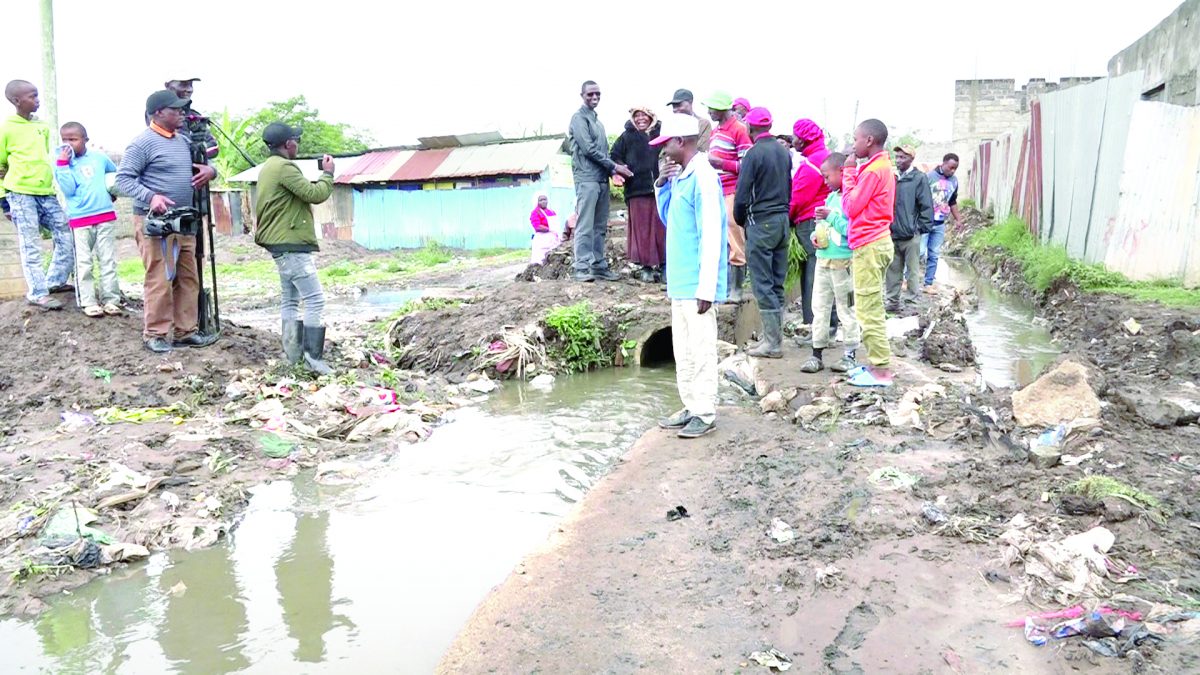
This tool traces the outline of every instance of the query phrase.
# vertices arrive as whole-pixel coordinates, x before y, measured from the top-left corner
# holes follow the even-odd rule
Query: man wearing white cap
[[[678,412],[659,421],[661,428],[678,430],[680,438],[696,438],[714,430],[718,384],[717,367],[717,309],[714,303],[726,297],[728,256],[727,220],[723,190],[718,174],[698,147],[701,133],[699,122],[694,116],[677,113],[664,118],[659,136],[650,143],[662,148],[663,159],[655,186],[659,215],[667,230],[667,292],[672,304],[672,332],[678,391],[684,407]]]

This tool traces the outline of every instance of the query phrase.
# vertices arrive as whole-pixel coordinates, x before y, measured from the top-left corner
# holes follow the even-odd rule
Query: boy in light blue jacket
[[[842,206],[842,167],[846,156],[840,153],[831,153],[819,168],[830,191],[825,206],[817,208],[815,216],[822,222],[812,236],[817,262],[813,294],[813,316],[829,317],[831,308],[836,305],[838,318],[842,322],[844,342],[844,356],[830,367],[832,371],[842,373],[850,372],[857,367],[856,353],[860,340],[860,328],[851,305],[853,282],[851,271],[851,252],[848,239],[849,222]],[[823,369],[823,352],[831,343],[829,320],[813,322],[812,356],[800,367],[803,373],[816,373]]]
[[[55,178],[67,202],[69,223],[75,242],[77,300],[86,315],[92,317],[120,314],[120,293],[116,262],[115,225],[117,217],[106,181],[106,175],[118,171],[113,162],[103,153],[87,151],[88,136],[85,128],[77,122],[69,122],[62,126],[60,133],[64,144],[56,161]],[[100,283],[97,289],[93,274],[93,260],[99,261]]]

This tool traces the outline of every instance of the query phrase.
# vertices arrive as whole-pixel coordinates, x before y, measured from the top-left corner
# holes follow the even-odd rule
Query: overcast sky
[[[663,2],[409,2],[353,0],[304,4],[223,0],[165,4],[140,1],[55,0],[60,121],[77,120],[88,126],[94,144],[122,148],[141,128],[145,97],[168,78],[199,76],[194,106],[205,113],[238,112],[302,93],[329,120],[364,128],[380,146],[409,143],[421,136],[495,130],[560,132],[579,103],[579,84],[587,78],[598,81],[604,94],[599,112],[610,133],[618,133],[631,105],[663,106],[677,87],[691,88],[699,100],[715,88],[771,108],[781,133],[799,116],[811,117],[839,134],[850,129],[857,101],[859,119],[877,116],[898,132],[915,131],[926,141],[949,140],[956,78],[1031,78],[1105,74],[1108,59],[1166,17],[1179,4],[1174,0],[1148,0],[1100,5],[1082,1],[1017,0],[985,2],[721,2],[711,12],[695,0]],[[42,80],[38,1],[4,0],[1,79]],[[735,11],[753,8],[757,18],[736,18]]]

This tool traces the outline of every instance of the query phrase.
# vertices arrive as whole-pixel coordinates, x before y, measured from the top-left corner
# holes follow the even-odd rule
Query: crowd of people
[[[918,293],[935,293],[934,280],[947,221],[958,218],[957,156],[949,153],[928,176],[915,169],[916,149],[908,144],[889,147],[887,125],[874,118],[859,123],[847,152],[830,152],[823,128],[812,119],[797,119],[788,134],[772,134],[775,121],[768,109],[719,91],[702,101],[709,117],[696,114],[692,91],[679,88],[667,104],[673,111],[660,120],[651,107],[633,107],[625,129],[610,149],[596,110],[602,97],[598,84],[589,80],[581,86],[582,105],[571,119],[569,137],[576,191],[573,280],[580,282],[613,281],[621,277],[609,267],[605,253],[611,184],[625,189],[629,257],[642,281],[665,280],[672,307],[672,335],[682,409],[659,423],[688,439],[703,435],[715,428],[717,304],[740,303],[747,276],[762,319],[762,339],[747,352],[755,358],[781,358],[789,250],[794,236],[807,255],[800,275],[800,303],[803,323],[811,332],[811,354],[800,370],[819,373],[839,325],[844,350],[829,367],[856,387],[888,386],[894,382],[885,316],[919,300]],[[859,349],[865,350],[865,364],[859,364]],[[530,220],[538,227],[537,210]]]
[[[203,119],[190,105],[196,77],[171,79],[145,100],[145,129],[129,143],[118,166],[102,153],[89,151],[85,125],[69,121],[58,130],[63,143],[52,151],[51,128],[34,116],[40,106],[38,88],[26,80],[12,80],[5,88],[5,97],[16,113],[0,125],[0,191],[5,217],[15,224],[28,303],[43,310],[61,310],[64,304],[55,295],[75,290],[77,303],[85,315],[96,318],[123,314],[117,267],[115,199],[119,193],[132,199],[133,231],[143,267],[143,345],[155,354],[185,347],[204,348],[216,342],[220,327],[200,331],[200,276],[197,234],[203,224],[205,188],[218,174],[210,162],[219,150]],[[265,127],[262,139],[272,154],[262,167],[256,195],[256,243],[271,253],[280,275],[283,350],[290,365],[302,363],[319,374],[331,372],[323,360],[325,330],[322,316],[324,300],[313,256],[318,247],[311,206],[331,196],[334,161],[328,154],[320,160],[321,176],[315,183],[308,181],[294,163],[302,131],[278,122]],[[42,266],[41,230],[50,232],[54,247],[48,269]],[[59,191],[66,200],[65,213],[56,195]]]

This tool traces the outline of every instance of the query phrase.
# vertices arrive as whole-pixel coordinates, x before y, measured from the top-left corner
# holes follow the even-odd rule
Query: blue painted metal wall
[[[470,249],[499,247],[522,248],[529,246],[532,232],[528,219],[538,193],[548,192],[552,210],[558,212],[563,223],[574,208],[574,192],[571,188],[548,187],[548,180],[527,186],[442,190],[415,190],[369,189],[355,192],[353,239],[361,245],[374,250],[420,247],[432,242],[457,248]]]

